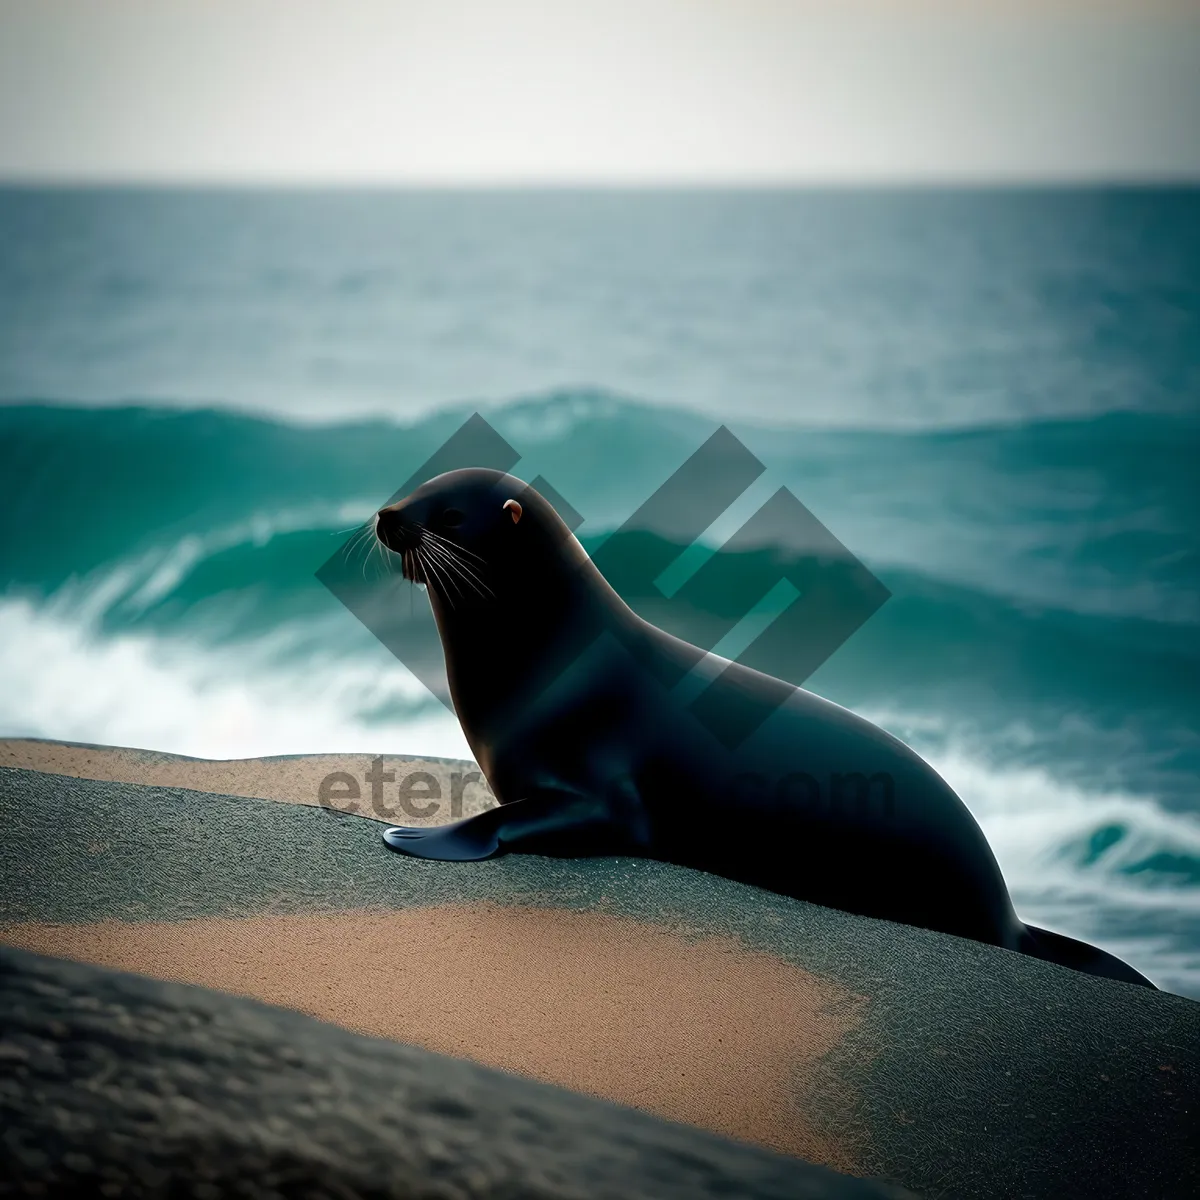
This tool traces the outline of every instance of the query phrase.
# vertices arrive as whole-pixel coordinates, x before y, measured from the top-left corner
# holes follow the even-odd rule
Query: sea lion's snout
[[[420,545],[421,537],[420,527],[406,518],[402,513],[392,508],[384,508],[377,513],[375,519],[375,535],[384,546],[393,551],[400,554],[416,549]]]

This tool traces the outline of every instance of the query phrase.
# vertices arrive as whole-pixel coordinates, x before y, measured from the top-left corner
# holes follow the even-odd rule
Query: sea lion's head
[[[452,697],[478,762],[489,762],[488,732],[509,719],[514,706],[549,685],[625,608],[551,504],[532,487],[513,476],[493,470],[472,467],[439,475],[376,514],[375,531],[380,543],[398,557],[404,576],[425,586],[441,638]]]
[[[436,611],[454,613],[504,609],[517,604],[527,607],[539,590],[553,589],[556,578],[574,573],[591,562],[553,507],[535,489],[512,475],[479,467],[446,472],[426,482],[401,500],[380,510],[375,517],[375,537],[399,558],[404,577],[426,586]]]

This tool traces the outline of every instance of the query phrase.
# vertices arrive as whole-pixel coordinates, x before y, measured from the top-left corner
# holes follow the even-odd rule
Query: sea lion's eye
[[[464,513],[460,510],[451,508],[446,510],[441,514],[440,521],[441,525],[448,528],[454,528],[460,525],[464,519]]]

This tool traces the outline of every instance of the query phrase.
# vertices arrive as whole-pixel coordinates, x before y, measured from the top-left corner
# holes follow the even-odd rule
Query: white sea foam
[[[943,716],[876,710],[861,714],[901,736],[934,767],[966,803],[986,833],[1015,895],[1051,898],[1064,887],[1078,900],[1084,895],[1110,902],[1118,898],[1137,906],[1178,908],[1183,904],[1200,914],[1200,888],[1182,889],[1178,878],[1146,866],[1156,855],[1200,860],[1200,821],[1190,814],[1165,811],[1153,796],[1126,791],[1086,789],[1042,766],[1003,765],[978,749],[979,734],[963,735]],[[1032,730],[1008,726],[993,741],[1020,748],[1033,742]],[[1112,833],[1104,845],[1091,850],[1092,838],[1103,830]]]
[[[245,649],[199,651],[190,643],[142,635],[98,636],[88,623],[39,609],[24,598],[0,600],[0,733],[137,747],[208,758],[233,758],[321,752],[419,752],[448,757],[471,757],[455,718],[425,694],[421,685],[381,646],[365,635],[365,654],[345,663],[333,660],[285,665],[280,644],[260,643],[252,657]],[[412,714],[370,718],[390,706]]]
[[[1107,903],[1118,901],[1141,908],[1185,909],[1200,914],[1200,887],[1180,888],[1178,878],[1147,866],[1157,855],[1200,860],[1200,822],[1188,814],[1164,811],[1152,797],[1118,792],[1095,793],[1058,779],[1042,768],[997,769],[956,752],[933,757],[930,762],[969,804],[987,835],[1015,895],[1034,900],[1068,890],[1076,901],[1086,896]],[[1111,830],[1111,844],[1090,849],[1094,835]]]

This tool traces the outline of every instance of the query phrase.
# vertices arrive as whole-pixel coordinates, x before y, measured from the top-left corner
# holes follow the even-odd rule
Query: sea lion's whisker
[[[392,575],[392,551],[380,539],[376,538],[371,554],[377,554],[380,564],[383,569],[385,575]]]
[[[490,596],[494,594],[491,588],[484,580],[480,572],[471,565],[458,559],[451,553],[450,558],[465,577],[479,590],[481,595],[485,594]]]
[[[373,516],[367,518],[358,528],[352,542],[362,540],[376,533],[377,516]]]
[[[418,576],[424,583],[427,589],[433,590],[433,585],[430,572],[424,559],[418,548],[410,548],[407,552],[414,577]]]
[[[459,561],[445,547],[436,543],[432,543],[427,547],[431,555],[436,553],[438,558],[447,568],[451,569],[482,597],[492,594],[490,588],[465,564]]]
[[[474,559],[482,566],[486,566],[486,559],[478,554],[426,528],[422,530],[424,535],[448,547],[453,551],[459,554],[468,556]]]
[[[467,555],[473,558],[482,566],[486,566],[486,559],[450,540],[429,530],[425,529],[422,536],[429,538],[431,547],[435,545],[441,549],[447,558],[457,566],[463,569],[472,580],[482,584],[482,579],[479,573],[479,568],[473,564],[465,561],[462,556]]]
[[[452,581],[447,575],[444,569],[435,564],[431,558],[427,563],[434,572],[436,577],[441,583],[440,592],[452,609],[457,608],[451,591]],[[461,595],[461,591],[455,586],[454,591]]]
[[[377,552],[386,570],[386,561],[383,557],[383,551],[387,549],[376,535],[369,545],[365,539],[360,543],[360,547],[367,547],[363,559],[362,575],[365,581],[367,567],[372,561]]]
[[[445,573],[447,581],[452,584],[457,592],[465,599],[465,594],[458,582],[450,572],[451,567],[460,574],[459,567],[445,553],[444,548],[431,544],[425,547],[430,557],[441,565]],[[468,578],[467,583],[472,582]]]
[[[418,549],[414,552],[427,579],[433,578],[437,585],[436,589],[453,609],[455,606],[444,576],[443,572],[439,570],[432,557]]]
[[[452,551],[442,548],[442,552],[447,561],[460,576],[482,597],[494,596],[492,590],[472,566],[459,560]]]
[[[353,547],[353,552],[357,553],[366,546],[366,541],[361,540],[356,536],[350,540],[350,547]],[[371,551],[367,550],[362,557],[362,582],[366,583],[367,573],[367,559],[371,559]],[[355,541],[359,542],[355,547]]]
[[[346,543],[345,552],[347,558],[351,558],[367,544],[367,540],[374,532],[373,524],[369,520],[361,526],[356,534]]]

